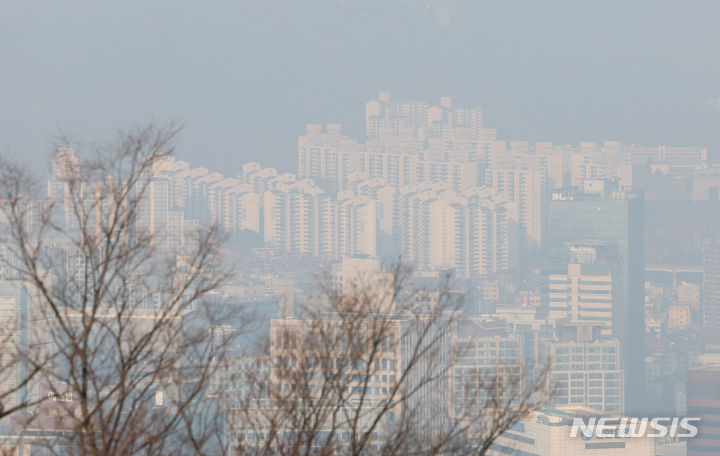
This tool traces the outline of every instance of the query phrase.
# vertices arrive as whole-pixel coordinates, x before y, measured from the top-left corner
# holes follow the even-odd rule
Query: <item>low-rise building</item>
[[[632,438],[615,436],[602,438],[578,432],[576,436],[572,437],[572,427],[574,418],[582,417],[587,424],[589,415],[599,416],[599,412],[585,409],[544,409],[533,413],[525,420],[515,423],[494,442],[487,454],[495,456],[507,455],[522,456],[579,456],[583,455],[622,456],[655,456],[656,439],[646,436],[653,431],[647,430],[645,436]]]

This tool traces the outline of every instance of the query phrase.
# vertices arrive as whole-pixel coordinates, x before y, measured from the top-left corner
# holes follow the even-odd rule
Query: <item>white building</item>
[[[508,402],[521,395],[525,387],[522,340],[518,335],[508,333],[506,328],[485,329],[482,321],[476,319],[459,321],[457,331],[453,336],[452,342],[453,362],[450,375],[451,403],[451,416],[460,419],[478,416],[486,406],[496,400]]]
[[[20,404],[28,392],[22,384],[27,367],[22,360],[28,349],[28,330],[27,326],[28,316],[28,295],[26,286],[18,281],[0,280],[0,391],[10,393],[2,399],[2,405],[4,409],[10,409]]]
[[[544,346],[544,358],[550,362],[550,371],[547,384],[556,392],[551,401],[558,406],[572,406],[587,407],[611,413],[622,413],[624,408],[624,373],[621,366],[620,344],[616,339],[603,340],[545,341]]]
[[[358,169],[358,156],[363,147],[355,140],[341,134],[341,124],[328,124],[323,134],[321,125],[315,124],[307,124],[307,134],[298,138],[298,177],[302,179],[307,177],[315,179],[319,182],[325,179],[338,183],[344,182],[350,174]]]
[[[506,270],[509,266],[509,239],[511,235],[505,203],[498,195],[484,187],[469,189],[459,194],[438,184],[430,186],[409,186],[400,190],[397,212],[402,256],[412,262],[419,269],[454,269],[459,277],[475,277]]]
[[[627,438],[619,437],[598,438],[594,435],[590,437],[584,437],[579,433],[576,437],[571,437],[573,418],[581,417],[588,421],[587,416],[597,416],[599,412],[571,409],[567,410],[557,409],[544,409],[533,413],[526,419],[512,425],[510,429],[503,434],[495,441],[487,454],[494,456],[510,455],[519,456],[580,456],[584,455],[603,456],[655,456],[656,439],[646,436],[653,431],[647,431],[644,437]]]
[[[337,205],[337,219],[336,226],[337,254],[350,256],[359,255],[365,255],[374,258],[377,254],[377,216],[376,201],[368,196],[344,197],[339,194]]]
[[[542,245],[547,205],[546,171],[541,168],[493,168],[486,169],[485,176],[485,184],[504,197],[511,204],[508,208],[509,218],[517,225],[519,232],[518,250],[513,256],[516,262],[515,255],[522,255],[527,252],[535,250]]]
[[[315,255],[335,255],[334,228],[335,220],[335,204],[320,188],[314,186],[311,180],[304,179],[290,184],[281,183],[264,193],[264,240],[267,245],[284,251]]]
[[[608,267],[594,264],[586,264],[572,263],[567,265],[566,271],[560,271],[548,275],[548,295],[549,317],[553,319],[570,318],[570,322],[590,322],[603,326],[602,335],[612,335],[612,307],[613,303],[611,274]]]

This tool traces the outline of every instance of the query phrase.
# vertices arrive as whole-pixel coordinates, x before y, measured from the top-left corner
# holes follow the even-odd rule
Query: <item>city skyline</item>
[[[118,162],[76,155],[72,143],[57,148],[48,178],[18,214],[5,212],[6,217],[33,233],[47,224],[55,233],[37,238],[50,251],[48,275],[33,280],[69,283],[62,317],[77,325],[85,311],[75,309],[103,280],[101,254],[93,247],[96,237],[116,225],[131,248],[148,248],[152,255],[175,262],[181,279],[189,253],[203,247],[202,232],[231,236],[224,253],[246,267],[224,266],[228,278],[199,303],[174,309],[169,328],[207,324],[216,356],[210,359],[207,397],[227,410],[212,417],[233,422],[227,444],[231,451],[255,447],[242,435],[268,435],[277,426],[283,439],[294,438],[291,423],[313,402],[333,401],[349,414],[377,413],[381,427],[366,444],[380,448],[395,416],[410,414],[417,429],[430,425],[429,415],[443,416],[425,444],[459,433],[470,437],[488,412],[521,417],[538,412],[538,407],[519,407],[527,394],[554,391],[547,404],[577,416],[598,413],[620,416],[684,415],[687,393],[677,373],[713,364],[714,339],[714,243],[703,243],[704,264],[705,282],[648,279],[647,272],[679,266],[671,261],[647,266],[646,236],[657,224],[649,225],[645,210],[672,194],[692,204],[717,204],[720,170],[703,148],[625,145],[616,141],[570,145],[505,141],[484,124],[481,108],[458,108],[450,97],[434,102],[395,100],[384,90],[366,104],[366,141],[346,137],[339,124],[311,125],[297,143],[298,173],[285,173],[248,161],[231,177],[172,157],[170,141],[180,128],[131,130],[121,148],[145,141],[157,151],[129,181],[121,180],[123,154]],[[18,355],[26,343],[40,356],[61,357],[53,318],[33,316],[43,299],[17,266],[27,259],[6,240],[2,284],[20,289],[5,299],[4,321],[19,328],[4,335],[15,339]],[[347,340],[319,344],[312,334],[328,330],[332,342],[348,324],[362,334],[386,318],[393,360],[366,361],[366,341],[346,354]],[[118,304],[148,318],[166,311],[164,294],[147,291],[148,283],[132,268],[119,285]],[[63,383],[33,379],[14,394],[11,404],[21,408],[12,426],[20,426],[24,400],[41,400],[41,419],[29,429],[43,429],[45,414],[60,413],[40,399],[48,387],[52,397],[65,397]],[[244,307],[257,316],[258,336],[243,335]],[[7,370],[6,389],[23,383],[23,364]],[[418,392],[395,407],[378,406],[405,390]],[[215,325],[211,314],[202,315],[203,308],[238,314]],[[296,258],[317,266],[294,274],[285,268]],[[155,407],[164,407],[173,393],[163,388],[155,392]],[[61,363],[46,372],[53,379],[73,374]],[[269,338],[269,353],[258,349],[252,337]],[[413,355],[413,343],[431,350],[431,357]],[[369,391],[368,411],[353,405]],[[524,439],[506,429],[494,439]],[[408,289],[390,285],[408,273]],[[420,366],[434,366],[438,371],[425,379]],[[669,357],[675,357],[673,371],[663,372]],[[361,419],[342,428],[373,425]],[[313,349],[293,348],[307,338]],[[330,265],[325,283],[316,275]],[[709,225],[703,235],[712,239],[714,227]],[[223,339],[237,340],[226,348]]]
[[[607,2],[459,0],[251,0],[198,3],[185,0],[102,4],[89,0],[39,1],[0,4],[0,383],[0,454],[26,455],[351,456],[707,456],[720,453],[720,26],[720,5],[711,0]]]

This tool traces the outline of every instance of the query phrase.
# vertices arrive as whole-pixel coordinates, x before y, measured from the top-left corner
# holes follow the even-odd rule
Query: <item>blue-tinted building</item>
[[[626,376],[626,412],[631,414],[648,413],[645,401],[645,382],[644,315],[645,231],[644,194],[640,192],[614,190],[604,187],[601,191],[592,193],[578,192],[559,192],[554,194],[548,206],[548,229],[545,246],[546,258],[552,261],[567,262],[569,254],[568,247],[573,244],[591,243],[604,246],[602,251],[598,253],[598,262],[608,265],[612,279],[612,334],[620,341],[624,368]]]

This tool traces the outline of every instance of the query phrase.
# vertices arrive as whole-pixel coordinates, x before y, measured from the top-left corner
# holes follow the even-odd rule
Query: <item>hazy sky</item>
[[[254,160],[292,172],[296,165],[296,139],[308,122],[342,122],[348,134],[361,135],[364,101],[375,97],[378,90],[390,90],[396,99],[432,99],[452,95],[458,104],[483,106],[487,125],[497,128],[502,139],[575,143],[581,140],[615,139],[646,144],[700,145],[720,151],[720,1],[548,1],[416,0],[218,1],[152,0],[123,2],[4,0],[0,4],[0,148],[42,161],[48,155],[48,138],[63,130],[86,139],[100,139],[118,128],[150,120],[186,122],[179,149],[180,157],[232,176],[243,162]]]

